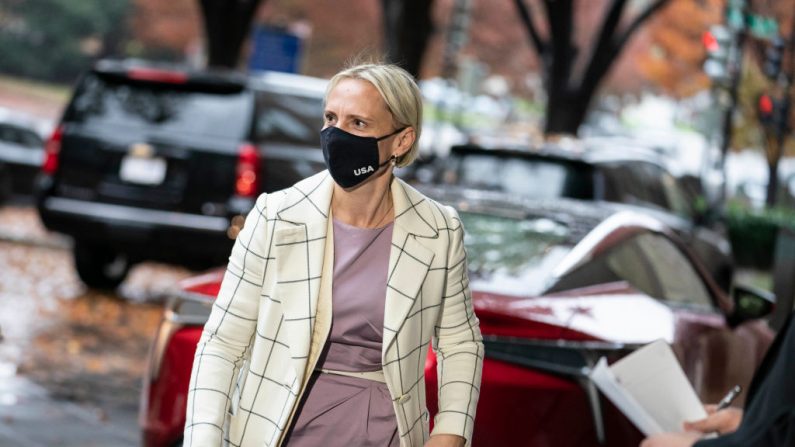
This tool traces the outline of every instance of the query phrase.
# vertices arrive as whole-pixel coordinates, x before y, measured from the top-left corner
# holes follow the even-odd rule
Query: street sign
[[[726,23],[733,31],[739,31],[747,27],[748,31],[755,37],[760,39],[769,40],[773,38],[779,34],[779,28],[776,19],[769,17],[749,13],[745,14],[745,0],[740,0],[736,1],[730,0],[726,14]]]
[[[749,14],[746,19],[748,28],[751,34],[755,37],[761,39],[770,40],[779,35],[778,23],[774,18],[761,16],[757,15]]]
[[[299,37],[283,28],[264,25],[260,25],[253,30],[253,49],[249,61],[249,70],[253,71],[266,70],[293,73],[299,73],[302,50],[302,43]]]
[[[727,13],[726,20],[727,23],[733,30],[738,31],[742,29],[745,25],[744,16],[742,9],[729,9]]]

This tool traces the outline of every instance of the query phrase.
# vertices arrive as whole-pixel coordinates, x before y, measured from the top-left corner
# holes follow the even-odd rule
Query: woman
[[[461,224],[454,209],[436,204],[392,175],[395,166],[406,166],[415,159],[421,127],[421,95],[410,74],[392,65],[368,64],[346,69],[332,78],[327,89],[321,143],[328,170],[302,181],[284,191],[260,195],[235,243],[217,300],[198,345],[190,383],[184,446],[222,445],[222,438],[235,446],[463,446],[471,441],[483,356],[482,340],[469,292]],[[424,365],[430,341],[439,361],[439,409],[431,436],[425,394]]]

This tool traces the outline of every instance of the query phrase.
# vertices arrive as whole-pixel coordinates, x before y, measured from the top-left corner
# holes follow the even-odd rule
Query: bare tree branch
[[[666,4],[670,1],[668,0],[657,0],[657,1],[636,17],[631,24],[627,26],[626,30],[623,33],[615,42],[616,52],[619,52],[636,30],[649,18]]]
[[[382,7],[386,55],[388,60],[401,66],[418,79],[420,71],[430,36],[433,31],[433,24],[431,18],[433,0],[382,0]]]
[[[602,26],[594,53],[597,53],[606,49],[613,43],[613,39],[617,32],[617,29],[627,0],[613,0],[611,5],[602,23]]]
[[[626,4],[626,0],[613,0],[603,19],[601,28],[599,32],[599,36],[593,49],[581,82],[583,86],[591,82],[598,83],[602,73],[605,69],[605,55],[612,53],[611,49],[614,45],[614,39],[624,8]]]
[[[557,42],[565,42],[565,45],[560,45],[563,47],[568,47],[571,41],[573,14],[573,0],[544,0],[543,2],[547,16],[548,22],[550,26],[550,39],[553,45]]]
[[[599,44],[604,44],[604,46],[593,53],[591,62],[583,79],[583,90],[594,90],[601,79],[612,65],[612,61],[618,56],[628,41],[641,25],[660,9],[670,1],[668,0],[658,0],[641,13],[628,25],[624,31],[619,33],[617,28],[621,10],[619,10],[611,32],[614,37],[606,39],[603,43],[600,38]],[[619,9],[623,9],[625,0],[614,0],[612,7],[620,6]],[[612,9],[611,14],[616,13]],[[603,27],[603,34],[605,30]]]
[[[235,1],[219,0],[198,0],[202,11],[206,36],[209,66],[234,68],[239,61],[241,48],[243,43],[248,35],[255,12],[263,0],[239,0]]]
[[[550,64],[550,70],[547,70],[550,95],[563,94],[569,90],[570,77],[576,50],[571,43],[573,32],[573,0],[544,0],[550,28],[551,54],[548,52],[549,61],[544,63]]]
[[[529,34],[531,42],[534,46],[539,57],[539,59],[543,59],[543,55],[548,49],[548,42],[542,40],[533,22],[529,7],[525,2],[525,0],[515,0],[514,2],[517,8],[521,20]]]

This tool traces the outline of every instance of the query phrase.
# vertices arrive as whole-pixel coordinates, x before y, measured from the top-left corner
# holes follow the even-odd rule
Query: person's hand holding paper
[[[705,409],[709,415],[707,418],[692,422],[686,422],[684,425],[684,432],[655,434],[646,439],[641,443],[640,447],[691,447],[706,434],[716,433],[725,434],[734,432],[740,424],[742,419],[743,411],[736,408],[728,408],[717,410],[717,405],[706,405]]]
[[[743,410],[737,408],[729,407],[718,411],[717,405],[706,405],[704,409],[708,412],[708,417],[704,419],[692,422],[686,422],[684,426],[684,431],[694,431],[704,433],[717,433],[722,435],[736,431],[741,422],[743,415]]]

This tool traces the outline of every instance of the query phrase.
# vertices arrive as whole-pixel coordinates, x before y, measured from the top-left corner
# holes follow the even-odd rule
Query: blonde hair
[[[413,77],[405,70],[392,64],[374,62],[360,64],[344,69],[331,78],[326,89],[325,99],[338,83],[345,79],[354,79],[367,81],[375,87],[383,99],[397,127],[410,127],[414,129],[415,139],[409,150],[397,159],[397,166],[402,167],[408,166],[417,158],[419,150],[419,141],[422,124],[422,97],[418,86]]]

